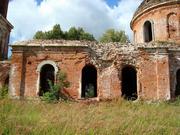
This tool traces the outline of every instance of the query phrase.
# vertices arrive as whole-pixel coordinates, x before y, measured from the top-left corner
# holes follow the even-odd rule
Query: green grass
[[[0,134],[21,135],[46,135],[44,134],[53,135],[59,134],[62,135],[127,135],[176,135],[180,134],[180,100],[170,103],[171,102],[159,103],[131,102],[120,100],[116,100],[105,102],[94,103],[90,104],[70,102],[65,103],[49,104],[37,101],[29,101],[11,100],[5,99],[0,101]]]

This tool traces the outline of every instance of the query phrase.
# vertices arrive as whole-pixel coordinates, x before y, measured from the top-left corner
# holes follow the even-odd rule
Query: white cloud
[[[142,1],[143,0],[121,0],[116,8],[115,6],[113,10],[113,11],[115,22],[116,20],[116,28],[119,28],[125,30],[128,35],[132,41],[132,32],[130,28],[130,22],[132,18],[135,11]]]
[[[109,7],[104,0],[45,0],[38,6],[35,0],[14,0],[9,4],[8,17],[9,21],[14,25],[14,29],[12,30],[11,37],[11,41],[15,41],[22,40],[31,39],[37,30],[46,30],[50,29],[53,25],[58,23],[61,24],[61,28],[64,30],[68,30],[71,26],[82,27],[87,31],[95,35],[97,39],[106,29],[111,28],[121,29],[125,30],[127,34],[131,37],[131,32],[129,24],[133,14],[135,10],[142,0],[123,0],[119,1],[118,6],[115,6],[112,8]]]

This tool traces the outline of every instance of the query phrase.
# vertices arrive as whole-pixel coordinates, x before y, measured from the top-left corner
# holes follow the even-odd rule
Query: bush
[[[36,39],[57,39],[72,40],[81,40],[92,41],[96,41],[93,35],[89,33],[84,31],[84,29],[80,27],[81,28],[72,27],[68,30],[70,31],[62,31],[60,26],[61,25],[57,24],[55,25],[54,25],[52,29],[49,31],[44,32],[42,31],[37,31],[34,36],[33,38]]]
[[[66,100],[68,99],[66,95],[63,95],[65,94],[61,91],[65,88],[68,88],[70,84],[67,80],[67,76],[66,73],[65,73],[61,71],[61,73],[60,71],[57,75],[57,80],[56,84],[53,84],[49,79],[48,83],[50,87],[51,88],[47,91],[49,92],[44,93],[42,97],[42,100],[48,102],[57,102],[59,100]]]
[[[93,84],[89,84],[87,88],[86,87],[85,97],[90,98],[94,97],[95,93],[95,89]]]
[[[9,86],[5,85],[1,88],[0,89],[0,99],[3,99],[8,97],[8,87]]]
[[[101,38],[100,36],[100,42],[104,43],[113,42],[117,42],[124,43],[129,42],[129,38],[128,37],[125,33],[125,31],[120,30],[120,31],[113,29],[109,29],[106,31],[105,32],[102,36]]]

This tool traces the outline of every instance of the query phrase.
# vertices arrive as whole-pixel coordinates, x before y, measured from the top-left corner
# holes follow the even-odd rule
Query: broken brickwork
[[[127,44],[127,45],[115,43],[102,44],[94,42],[75,41],[49,40],[31,40],[33,41],[20,42],[13,45],[13,52],[11,69],[10,76],[10,88],[11,96],[18,98],[22,96],[28,98],[39,97],[40,83],[40,72],[43,65],[49,64],[53,66],[56,72],[61,70],[67,73],[68,80],[71,84],[69,88],[65,90],[73,99],[82,99],[82,70],[87,65],[93,65],[97,71],[97,100],[102,99],[113,98],[122,96],[122,70],[126,67],[133,67],[137,74],[137,98],[144,100],[167,100],[174,96],[174,88],[176,84],[176,78],[171,77],[170,72],[176,72],[180,63],[178,58],[176,58],[176,53],[178,54],[178,44],[173,44],[153,42],[146,44],[136,44],[138,45]],[[175,54],[174,51],[177,51]],[[174,78],[174,80],[170,79]]]

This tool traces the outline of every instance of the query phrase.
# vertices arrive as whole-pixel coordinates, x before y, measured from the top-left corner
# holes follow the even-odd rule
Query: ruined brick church
[[[180,95],[180,0],[144,0],[135,12],[130,25],[131,28],[134,33],[134,43],[120,44],[122,43],[106,43],[108,44],[94,42],[80,41],[48,40],[34,40],[19,42],[12,45],[12,58],[10,63],[9,80],[9,93],[12,98],[18,98],[22,97],[30,99],[34,98],[38,98],[47,91],[48,85],[47,79],[56,82],[58,72],[62,71],[67,74],[67,79],[70,83],[70,87],[64,90],[70,97],[77,100],[82,99],[92,98],[96,100],[116,98],[119,97],[123,97],[127,99],[154,100],[169,100]],[[3,16],[3,12],[1,10],[0,23],[4,21],[3,25],[0,25],[0,30],[5,27],[8,35],[12,27]],[[7,49],[2,50],[5,44],[0,41],[1,53],[1,59],[5,59],[7,54]],[[6,78],[2,79],[3,74],[0,70],[0,84],[5,83]],[[3,65],[7,62],[1,62],[0,69],[3,69]],[[88,95],[89,92],[92,93]]]

